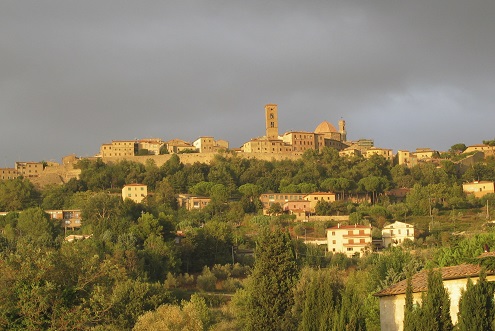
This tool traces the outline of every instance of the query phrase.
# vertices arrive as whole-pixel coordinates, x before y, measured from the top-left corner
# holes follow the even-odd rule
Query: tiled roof
[[[360,225],[339,225],[341,226],[336,226],[328,228],[327,229],[327,230],[342,229],[366,229],[370,228],[370,226]]]
[[[434,270],[441,270],[443,280],[462,279],[462,278],[475,277],[479,276],[481,270],[481,266],[473,264],[461,264],[461,265],[439,268]],[[427,289],[427,282],[428,270],[423,270],[412,276],[412,289],[414,293],[419,292],[425,292]],[[374,294],[375,296],[380,297],[397,295],[406,293],[407,280],[403,280]],[[487,274],[491,275],[495,274],[495,272],[487,271]],[[490,253],[490,256],[495,256],[494,253]],[[483,255],[480,257],[488,257]]]

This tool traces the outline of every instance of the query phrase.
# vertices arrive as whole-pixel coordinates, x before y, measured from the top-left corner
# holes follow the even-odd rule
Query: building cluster
[[[191,143],[180,139],[173,139],[168,141],[164,141],[159,138],[154,138],[134,140],[114,140],[110,143],[106,143],[101,145],[98,157],[117,157],[122,158],[140,155],[149,155],[172,154],[188,152],[209,153],[216,153],[222,150],[227,150],[229,146],[228,142],[224,140],[216,140],[212,137],[208,136],[203,136]]]
[[[3,180],[15,179],[21,176],[29,178],[30,177],[38,177],[43,171],[45,165],[41,162],[15,162],[15,168],[0,168],[0,179]]]

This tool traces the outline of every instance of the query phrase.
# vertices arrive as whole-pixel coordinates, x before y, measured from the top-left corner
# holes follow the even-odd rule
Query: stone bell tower
[[[339,131],[341,135],[341,141],[345,142],[346,140],[347,142],[346,134],[347,134],[345,126],[346,125],[345,120],[341,119],[340,121],[339,119]]]
[[[265,106],[266,128],[266,135],[267,139],[278,139],[278,116],[277,105],[275,104],[268,104]]]

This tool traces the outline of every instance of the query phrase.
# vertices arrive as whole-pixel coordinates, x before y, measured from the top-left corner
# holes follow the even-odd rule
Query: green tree
[[[299,321],[298,330],[305,330],[309,331],[316,330],[331,330],[336,328],[338,321],[339,312],[341,308],[341,295],[344,289],[343,276],[342,272],[334,268],[314,270],[307,268],[303,268],[300,279],[295,288],[294,295],[295,304],[293,310],[295,315],[295,319]]]
[[[495,313],[494,298],[494,287],[486,280],[486,272],[482,270],[478,281],[475,285],[471,279],[469,279],[467,285],[466,290],[462,292],[459,304],[459,308],[457,330],[461,331],[494,330]]]
[[[246,289],[248,293],[248,300],[246,304],[246,316],[245,325],[247,330],[295,330],[295,324],[291,316],[291,311],[294,301],[292,291],[298,276],[298,268],[290,238],[288,234],[278,229],[271,231],[265,228],[260,235],[256,245],[255,256],[255,265],[248,285]]]
[[[411,294],[407,294],[406,307],[407,324],[403,325],[405,330],[414,331],[449,331],[453,330],[453,326],[450,315],[450,297],[443,285],[442,276],[439,271],[429,270],[427,276],[427,292],[422,295],[421,306],[414,309],[411,308]]]

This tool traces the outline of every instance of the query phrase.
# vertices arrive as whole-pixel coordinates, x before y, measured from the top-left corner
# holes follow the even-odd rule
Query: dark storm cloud
[[[438,149],[446,149],[458,142],[473,144],[495,137],[494,129],[495,67],[492,62],[495,46],[495,2],[477,0],[468,2],[457,0],[419,1],[185,1],[176,3],[156,1],[3,1],[0,5],[0,125],[1,139],[0,160],[11,167],[16,159],[27,160],[58,159],[65,154],[91,155],[97,152],[100,144],[111,140],[153,137],[193,140],[204,134],[231,141],[231,147],[238,147],[252,137],[263,135],[263,108],[266,103],[278,103],[281,130],[314,130],[323,119],[336,124],[342,116],[347,122],[349,139],[373,138],[376,145],[397,150],[427,146]]]

